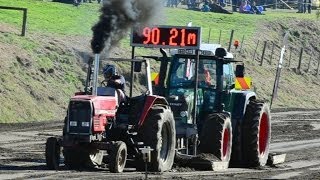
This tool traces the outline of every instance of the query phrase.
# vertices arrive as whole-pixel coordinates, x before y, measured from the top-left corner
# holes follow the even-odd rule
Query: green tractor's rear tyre
[[[214,113],[216,114],[211,114],[207,116],[203,125],[201,134],[200,138],[200,142],[199,149],[201,153],[209,153],[213,154],[222,161],[224,162],[228,162],[229,163],[231,155],[232,141],[232,130],[231,121],[229,115],[221,113]]]
[[[268,158],[270,145],[271,135],[271,120],[269,107],[264,103],[256,100],[252,100],[247,106],[246,110],[243,124],[242,129],[242,156],[243,160],[242,165],[249,167],[253,167],[264,166],[266,163]]]
[[[109,166],[110,172],[117,173],[123,172],[124,169],[126,164],[127,154],[127,147],[125,143],[121,141],[118,141],[114,143],[114,146],[110,152],[110,161]]]
[[[95,150],[91,150],[90,152],[86,149],[82,147],[71,148],[65,147],[63,151],[64,156],[64,160],[65,166],[69,169],[91,168],[93,168],[102,164],[103,155],[104,155],[103,151]]]
[[[148,170],[151,171],[161,172],[171,170],[174,161],[175,151],[175,137],[176,139],[175,123],[172,112],[169,107],[163,106],[153,106],[150,110],[139,132],[139,135],[144,143],[144,146],[149,146],[154,150],[151,153],[151,162],[148,166]],[[140,155],[137,159],[137,165],[136,167],[138,171],[144,170],[144,163]]]
[[[47,139],[46,143],[45,156],[46,160],[46,164],[48,168],[48,169],[53,170],[57,170],[59,169],[60,159],[60,152],[61,152],[59,143],[57,138],[53,137],[51,137]]]

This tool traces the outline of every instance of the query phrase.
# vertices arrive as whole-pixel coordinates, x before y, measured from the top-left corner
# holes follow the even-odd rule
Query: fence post
[[[245,36],[244,34],[243,36],[240,44],[240,48],[239,53],[241,53],[244,42],[245,38],[244,40]]]
[[[303,52],[304,48],[302,46],[299,57],[298,67],[297,68],[300,73],[302,59]]]
[[[275,44],[276,43],[272,42],[272,50],[271,51],[269,64],[271,65],[272,63],[274,50]]]
[[[231,45],[233,40],[234,30],[231,30],[230,40],[229,41],[228,51],[229,53],[231,49]]]
[[[27,16],[27,9],[24,9],[23,12],[23,21],[22,32],[21,36],[25,36],[26,34],[26,30]]]
[[[260,66],[264,65],[263,64],[265,52],[267,44],[267,41],[264,42],[263,50],[261,58]]]
[[[310,54],[310,57],[308,65],[307,73],[308,73],[310,69],[310,65],[312,60],[312,56]]]
[[[222,30],[220,30],[219,37],[219,44],[221,44],[221,38]]]
[[[256,52],[259,45],[259,41],[260,42],[258,39],[257,45],[253,56],[253,62],[255,60]]]
[[[210,43],[211,30],[211,29],[210,27],[209,32],[208,43]]]
[[[320,60],[320,55],[319,53],[318,63],[317,72],[316,70],[317,75],[316,73],[317,77],[319,74]]]
[[[292,47],[290,47],[289,50],[289,59],[288,63],[289,61],[288,68],[290,68],[291,63],[292,51]]]
[[[26,31],[27,17],[27,8],[13,7],[5,6],[1,6],[0,4],[0,9],[11,10],[23,11],[23,18],[22,27],[21,36],[25,36],[26,35]]]

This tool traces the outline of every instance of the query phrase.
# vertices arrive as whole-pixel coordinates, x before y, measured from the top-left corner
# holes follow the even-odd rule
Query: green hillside
[[[85,63],[92,54],[89,46],[92,32],[91,28],[98,18],[100,5],[87,3],[77,7],[67,4],[33,0],[26,1],[20,0],[0,0],[0,6],[28,7],[27,37],[20,37],[22,13],[17,11],[5,10],[0,10],[0,69],[0,122],[14,122],[62,119],[69,99],[74,92],[82,89],[85,77]],[[247,72],[253,79],[257,92],[261,98],[269,100],[273,84],[275,67],[275,61],[272,66],[260,67],[257,62],[252,61],[252,48],[257,39],[266,39],[279,42],[284,31],[291,28],[302,36],[292,36],[290,42],[294,47],[306,43],[314,44],[310,50],[319,53],[320,47],[317,41],[320,37],[319,24],[315,14],[296,14],[295,11],[281,10],[275,11],[269,10],[264,13],[267,15],[248,15],[235,13],[231,15],[212,13],[206,13],[187,10],[181,8],[163,8],[163,17],[159,17],[158,24],[185,25],[192,20],[194,26],[200,26],[203,30],[202,37],[203,41],[208,41],[210,31],[210,42],[217,42],[221,31],[221,43],[226,45],[229,39],[231,29],[235,30],[235,39],[240,39],[245,35],[245,43],[242,54],[236,56],[247,64]],[[311,74],[297,75],[293,69],[284,69],[279,92],[279,98],[275,103],[275,107],[317,108],[320,104],[320,99],[316,94],[319,87],[318,78]],[[130,57],[129,44],[129,36],[120,42],[119,46],[113,49],[111,55],[119,57]],[[139,54],[153,53],[152,50],[139,49]],[[127,65],[121,65],[121,71],[126,74]],[[275,59],[279,57],[279,51],[275,53]],[[260,49],[257,54],[261,54]],[[313,67],[317,65],[312,63]]]

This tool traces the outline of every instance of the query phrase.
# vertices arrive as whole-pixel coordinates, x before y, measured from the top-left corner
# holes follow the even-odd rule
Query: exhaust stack
[[[100,54],[95,54],[94,64],[93,77],[93,84],[92,95],[97,96],[97,88],[98,80],[99,68]]]

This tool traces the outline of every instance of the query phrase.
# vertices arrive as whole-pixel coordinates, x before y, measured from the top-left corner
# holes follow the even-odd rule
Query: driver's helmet
[[[117,74],[117,71],[115,66],[113,65],[107,64],[103,69],[103,74],[105,79],[110,79],[112,76]]]

